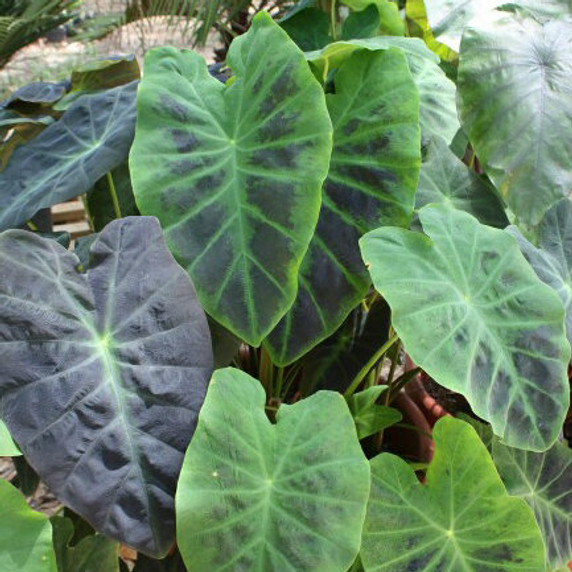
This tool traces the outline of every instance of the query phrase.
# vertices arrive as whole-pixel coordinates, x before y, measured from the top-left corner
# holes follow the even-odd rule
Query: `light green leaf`
[[[335,92],[326,96],[334,131],[334,144],[328,177],[325,182],[319,221],[300,271],[298,292],[294,304],[264,343],[275,364],[288,365],[334,332],[368,291],[371,281],[360,255],[358,240],[364,233],[381,225],[408,226],[412,214],[420,162],[420,145],[418,95],[404,56],[400,50],[394,48],[380,51],[360,50],[350,55],[335,76]]]
[[[422,164],[418,188],[416,194],[416,209],[431,203],[446,203],[456,208],[469,213],[476,217],[481,223],[500,228],[506,227],[509,223],[502,203],[499,199],[494,188],[486,178],[478,175],[457,158],[442,139],[436,138],[431,141]]]
[[[178,544],[188,569],[213,572],[236,570],[257,572],[346,572],[359,551],[361,532],[369,490],[369,468],[358,442],[353,421],[343,397],[338,393],[322,391],[293,405],[282,405],[276,416],[276,425],[269,421],[264,410],[266,395],[260,383],[241,371],[230,369],[216,370],[200,415],[198,426],[185,458],[177,492]]]
[[[142,213],[156,215],[161,221],[168,244],[181,265],[189,272],[204,307],[218,322],[252,345],[259,345],[292,304],[296,296],[298,271],[318,220],[322,183],[327,175],[332,141],[332,130],[323,91],[306,64],[303,55],[288,36],[265,12],[255,16],[251,29],[232,43],[227,62],[236,75],[228,88],[210,76],[203,58],[196,53],[166,48],[149,51],[139,95],[137,131],[131,155],[131,175],[136,199]]]
[[[85,536],[77,544],[70,546],[74,533],[74,526],[71,519],[55,515],[51,520],[53,531],[53,542],[59,572],[119,572],[119,544],[99,534]]]
[[[52,530],[49,520],[43,515],[32,510],[27,504],[25,499],[18,490],[6,481],[0,480],[0,571],[5,572],[57,572],[55,556],[52,547]]]
[[[354,394],[348,399],[348,406],[355,422],[359,439],[365,438],[402,420],[402,414],[394,408],[377,404],[376,402],[381,394],[386,388],[382,386],[375,386]]]
[[[461,48],[458,78],[460,118],[483,167],[513,212],[525,223],[536,225],[550,207],[561,198],[568,195],[572,186],[572,171],[569,166],[572,153],[572,52],[569,48],[572,38],[572,21],[551,21],[540,23],[534,19],[499,12],[497,17],[481,22],[465,31]]]
[[[570,357],[570,346],[564,333],[564,309],[556,293],[539,279],[521,254],[514,238],[503,231],[482,225],[471,215],[442,204],[424,207],[418,213],[426,235],[397,228],[380,228],[363,237],[361,243],[364,259],[369,265],[375,287],[386,299],[392,309],[393,324],[412,359],[442,385],[465,396],[476,414],[491,423],[494,431],[510,445],[537,451],[545,450],[556,440],[570,402],[567,368]]]
[[[543,453],[533,453],[505,446],[496,439],[493,444],[493,459],[509,494],[523,498],[532,508],[543,535],[547,551],[547,564],[554,568],[566,565],[572,558],[572,452],[569,447],[557,441],[552,447]]]
[[[419,92],[420,104],[420,121],[421,133],[424,140],[439,136],[450,143],[460,127],[457,116],[455,83],[449,80],[439,66],[439,58],[427,48],[423,42],[416,38],[405,38],[392,36],[363,39],[359,39],[334,43],[319,51],[307,53],[306,57],[322,76],[329,70],[338,69],[353,52],[359,49],[376,50],[386,50],[390,48],[400,48],[405,53],[413,79]]]
[[[566,310],[566,329],[568,340],[572,345],[572,203],[566,198],[555,204],[546,214],[538,228],[538,248],[531,244],[520,232],[516,227],[512,227],[507,231],[516,238],[522,252],[540,279],[554,289],[558,294]]]
[[[17,446],[14,442],[5,424],[0,420],[0,456],[21,456],[21,452]]]
[[[544,549],[541,536],[531,510],[522,499],[513,498],[508,495],[488,452],[473,429],[467,423],[451,418],[442,418],[434,427],[435,455],[426,475],[426,484],[422,485],[406,462],[390,454],[382,454],[372,460],[372,490],[364,529],[361,556],[365,572],[431,572],[440,571],[489,572],[501,570],[505,572],[542,572],[544,568]]]

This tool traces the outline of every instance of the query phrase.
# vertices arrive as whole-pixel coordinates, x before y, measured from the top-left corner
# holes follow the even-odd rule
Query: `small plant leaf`
[[[358,442],[353,421],[341,394],[323,391],[293,405],[282,405],[276,415],[276,425],[271,423],[264,412],[265,393],[260,383],[241,371],[228,368],[215,371],[194,437],[187,452],[177,491],[177,540],[188,569],[215,572],[226,570],[247,570],[251,572],[346,572],[358,553],[369,488],[369,468]]]
[[[342,28],[342,40],[349,40],[363,38],[368,38],[376,35],[379,29],[381,21],[379,12],[377,6],[373,2],[360,11],[351,12],[344,22]],[[319,48],[324,47],[319,45]]]
[[[327,102],[334,130],[334,143],[328,176],[325,182],[318,224],[300,271],[298,292],[294,304],[265,342],[274,363],[284,365],[291,363],[334,332],[366,294],[371,281],[360,255],[358,240],[363,234],[381,225],[408,226],[412,215],[420,162],[420,147],[418,95],[404,55],[398,48],[379,51],[361,50],[350,55],[335,76],[335,94],[327,94]]]
[[[19,491],[6,481],[0,480],[0,571],[5,572],[57,572],[55,555],[52,546],[52,527],[47,517],[31,509],[27,504],[25,499]]]
[[[522,252],[540,279],[554,289],[558,294],[566,310],[566,329],[568,340],[572,345],[572,204],[567,197],[555,204],[546,214],[538,228],[538,248],[531,244],[520,232],[516,227],[509,228],[508,232],[516,238]]]
[[[486,570],[503,570],[507,572],[541,572],[544,568],[544,548],[541,535],[531,510],[523,500],[509,496],[499,476],[489,453],[471,426],[457,419],[446,417],[438,421],[433,431],[435,443],[435,455],[427,471],[426,484],[422,485],[412,469],[401,459],[386,452],[371,460],[372,487],[363,534],[362,548],[360,553],[365,572],[427,572],[439,570],[462,570],[466,572],[482,572]]]
[[[442,139],[436,138],[431,141],[428,148],[422,165],[416,197],[416,208],[418,209],[430,203],[447,203],[476,217],[481,223],[498,228],[505,228],[509,223],[503,206],[494,188],[485,177],[479,176],[455,156]]]
[[[119,572],[119,544],[99,534],[83,537],[75,546],[70,546],[74,533],[74,523],[68,518],[55,516],[50,519],[53,527],[53,542],[59,572]]]
[[[67,200],[86,192],[94,185],[97,180],[126,159],[133,137],[135,125],[135,95],[137,86],[135,82],[102,93],[83,97],[72,105],[60,120],[50,125],[29,143],[18,147],[14,152],[0,179],[0,230],[20,227],[39,210]]]
[[[321,10],[309,7],[297,13],[283,22],[281,22],[281,26],[288,34],[301,50],[306,51],[320,49],[326,45],[331,41],[329,19],[326,13]]]
[[[570,115],[572,104],[572,21],[555,20],[542,23],[533,18],[500,12],[497,17],[484,20],[476,20],[475,27],[468,27],[462,40],[458,77],[459,101],[459,113],[464,127],[483,167],[513,212],[526,224],[537,225],[551,205],[568,195],[572,186],[572,172],[568,161],[572,153],[572,134]]]
[[[375,386],[354,394],[348,399],[348,406],[355,422],[359,440],[363,439],[397,423],[402,419],[401,413],[394,408],[377,404],[376,401],[386,388],[382,386]]]
[[[20,450],[14,442],[5,424],[0,420],[0,456],[9,456],[11,457],[16,456],[20,456],[21,454]]]
[[[382,454],[372,459],[372,489],[363,534],[362,548],[360,553],[365,572],[425,572],[445,570],[471,572],[502,570],[508,572],[540,572],[544,570],[544,549],[540,533],[531,510],[523,500],[509,496],[496,470],[490,455],[471,426],[459,420],[447,417],[438,421],[434,428],[435,454],[426,474],[426,484],[422,485],[412,469],[400,458],[390,454]]]
[[[493,459],[509,494],[523,498],[532,507],[544,539],[547,551],[547,563],[551,569],[566,565],[572,558],[572,451],[564,444],[557,441],[551,448],[542,453],[534,453],[506,446],[496,440],[493,443]]]
[[[386,50],[390,48],[400,48],[405,53],[413,79],[419,91],[420,107],[420,126],[423,140],[427,140],[434,137],[441,137],[449,144],[460,127],[457,115],[456,100],[456,88],[454,83],[448,79],[439,66],[439,57],[430,51],[422,41],[416,38],[405,38],[393,36],[354,40],[334,43],[319,51],[307,53],[306,57],[322,76],[325,70],[338,69],[349,56],[358,49],[374,50]]]
[[[363,258],[369,265],[375,287],[386,299],[392,310],[393,325],[413,360],[440,384],[465,396],[476,414],[491,423],[494,431],[510,445],[537,451],[545,450],[556,440],[568,408],[569,394],[567,367],[570,357],[570,346],[564,332],[564,309],[556,293],[539,279],[519,251],[516,241],[504,231],[482,225],[473,217],[448,205],[428,205],[418,212],[425,234],[395,228],[379,228],[361,239]]]
[[[314,231],[320,209],[322,184],[327,174],[331,150],[332,130],[323,91],[311,72],[302,53],[282,29],[265,13],[258,13],[248,33],[233,41],[227,61],[236,76],[226,86],[210,76],[201,55],[167,48],[149,51],[139,95],[137,131],[131,155],[131,173],[136,199],[142,213],[159,216],[171,251],[193,279],[202,305],[213,318],[249,344],[257,346],[292,305],[298,286],[298,271]]]
[[[0,397],[3,401],[3,418],[28,461],[59,499],[91,523],[98,531],[153,556],[165,555],[174,540],[174,490],[183,455],[193,433],[212,368],[211,344],[206,319],[186,273],[179,268],[165,246],[158,221],[149,217],[131,217],[109,224],[91,246],[91,265],[86,274],[77,272],[78,258],[52,240],[42,239],[26,231],[11,230],[0,235],[0,322],[1,326]]]

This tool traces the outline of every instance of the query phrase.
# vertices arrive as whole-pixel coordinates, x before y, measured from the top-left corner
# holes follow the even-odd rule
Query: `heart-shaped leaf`
[[[514,238],[503,231],[482,225],[473,217],[448,205],[441,204],[422,208],[418,213],[426,235],[397,228],[380,228],[361,239],[364,260],[369,263],[374,285],[386,299],[392,310],[393,324],[413,360],[442,385],[465,396],[476,414],[491,423],[494,431],[510,445],[538,451],[545,450],[556,440],[570,402],[567,368],[570,357],[570,346],[564,332],[564,309],[556,293],[539,279],[521,254]]]
[[[236,74],[227,87],[210,76],[201,55],[167,48],[151,51],[146,57],[145,72],[138,98],[137,132],[131,155],[131,170],[135,196],[142,213],[160,217],[170,249],[192,278],[203,306],[212,317],[251,345],[258,345],[293,303],[298,285],[298,270],[313,234],[321,201],[321,187],[328,170],[331,148],[332,130],[323,91],[311,72],[302,53],[268,14],[260,13],[254,19],[250,31],[233,42],[226,61]]]
[[[459,160],[442,139],[434,138],[429,145],[421,169],[418,188],[416,194],[416,208],[420,208],[430,203],[447,203],[476,217],[481,223],[500,228],[506,227],[509,223],[502,203],[499,199],[494,188],[485,178],[478,175],[468,168],[463,162]]]
[[[264,343],[275,364],[288,365],[334,332],[365,295],[370,285],[370,278],[361,258],[357,239],[365,233],[381,225],[408,226],[412,214],[420,162],[420,147],[418,95],[403,53],[396,49],[376,51],[360,50],[350,55],[335,76],[335,93],[326,96],[334,131],[334,143],[328,176],[325,182],[319,221],[300,271],[298,294],[292,307]]]
[[[441,137],[449,144],[460,127],[457,116],[455,83],[449,80],[439,66],[439,57],[430,51],[421,40],[414,38],[391,37],[360,39],[334,43],[319,51],[307,53],[306,57],[323,77],[325,71],[339,68],[350,55],[358,49],[377,50],[386,50],[390,48],[400,48],[405,53],[413,79],[419,92],[420,106],[420,123],[422,138],[426,140],[435,137]]]
[[[193,440],[187,452],[177,491],[177,540],[188,569],[213,572],[232,570],[255,572],[345,572],[353,562],[359,549],[361,532],[369,490],[369,468],[358,442],[352,418],[342,396],[338,393],[322,391],[294,405],[282,405],[276,415],[277,424],[273,425],[265,414],[265,393],[260,383],[241,371],[228,368],[215,371]]]
[[[554,289],[558,294],[566,310],[566,328],[568,340],[572,345],[572,204],[568,198],[561,200],[548,211],[538,228],[538,248],[531,244],[519,231],[516,227],[509,228],[508,232],[516,238],[522,252],[540,279]]]
[[[48,519],[43,515],[30,509],[21,493],[6,481],[0,480],[0,571],[5,572],[57,572],[55,555],[52,548],[52,528]]]
[[[165,555],[174,540],[174,490],[184,452],[192,436],[212,367],[211,344],[206,320],[187,275],[179,268],[166,248],[158,222],[152,218],[135,217],[116,221],[107,226],[91,246],[91,266],[86,275],[77,272],[78,258],[54,242],[23,231],[9,231],[0,236],[0,392],[3,418],[27,459],[61,501],[88,520],[97,530],[151,555]]]
[[[540,533],[531,510],[522,499],[509,497],[489,454],[472,427],[462,421],[447,417],[438,421],[434,428],[435,456],[426,474],[426,485],[422,485],[412,469],[401,459],[390,454],[382,454],[372,460],[372,489],[363,534],[361,557],[366,572],[421,572],[446,571],[480,572],[502,570],[508,572],[539,572],[544,570],[544,549]]]
[[[137,82],[97,94],[83,97],[72,105],[60,120],[50,125],[28,144],[17,147],[0,178],[0,230],[20,227],[39,210],[67,200],[88,191],[98,179],[126,159],[133,138],[135,123],[135,97]]]
[[[557,442],[549,449],[543,453],[536,453],[508,447],[495,440],[493,444],[493,456],[496,466],[509,494],[523,498],[532,507],[544,539],[547,551],[547,564],[552,568],[564,567],[572,558],[572,450],[562,443]]]
[[[359,38],[368,38],[376,35],[379,29],[381,21],[380,14],[376,5],[372,3],[368,5],[360,11],[355,11],[349,14],[343,23],[342,30],[342,39],[349,40]],[[324,46],[318,46],[312,49],[318,49]]]
[[[509,206],[520,219],[529,224],[537,224],[551,205],[561,198],[568,195],[572,186],[572,171],[569,167],[572,154],[572,52],[572,21],[558,20],[541,23],[533,18],[499,12],[497,17],[481,21],[466,30],[462,41],[458,77],[460,118],[483,167]]]

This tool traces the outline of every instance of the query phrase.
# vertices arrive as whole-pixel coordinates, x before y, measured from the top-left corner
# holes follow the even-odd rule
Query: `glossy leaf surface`
[[[569,162],[572,148],[572,21],[557,20],[540,23],[532,18],[499,12],[497,17],[481,22],[465,31],[461,48],[458,78],[460,118],[483,167],[513,212],[525,223],[534,225],[539,223],[547,209],[561,198],[568,195],[572,186],[572,173]]]
[[[184,453],[193,432],[212,368],[210,339],[205,317],[187,275],[176,264],[164,244],[158,222],[148,217],[123,219],[108,225],[91,246],[91,266],[86,275],[77,272],[78,258],[53,241],[39,238],[25,231],[9,231],[0,236],[0,356],[0,396],[3,401],[3,418],[27,459],[60,500],[91,523],[99,531],[153,556],[165,555],[174,540],[174,488]]]
[[[505,228],[509,223],[504,208],[493,187],[486,178],[479,176],[455,156],[442,139],[433,139],[429,145],[421,169],[418,188],[416,194],[416,208],[420,208],[430,203],[446,203],[458,209],[469,213],[476,217],[481,223],[498,228]]]
[[[300,271],[298,293],[293,306],[264,343],[275,364],[284,365],[292,362],[335,331],[355,306],[361,301],[370,285],[370,278],[360,256],[358,240],[364,233],[381,225],[408,226],[412,214],[420,162],[420,148],[418,95],[404,56],[398,49],[376,51],[361,50],[350,55],[335,76],[335,94],[327,94],[327,102],[334,130],[334,143],[329,173],[324,186],[321,209],[317,227]]]
[[[493,456],[496,466],[509,494],[523,498],[532,507],[543,536],[547,550],[547,565],[552,568],[564,566],[572,559],[572,451],[565,444],[557,442],[549,449],[543,453],[533,453],[505,446],[496,440],[493,444]]]
[[[288,36],[265,12],[255,16],[250,31],[233,42],[226,61],[236,74],[228,87],[211,77],[201,55],[167,48],[149,52],[139,95],[137,133],[131,155],[131,172],[136,199],[142,213],[159,216],[171,251],[193,279],[202,305],[212,317],[251,345],[258,345],[295,300],[299,267],[313,234],[321,201],[321,187],[328,171],[332,134],[324,93],[309,69],[303,55]]]
[[[427,48],[421,40],[414,38],[405,38],[390,36],[340,42],[331,44],[322,50],[305,54],[310,62],[323,74],[326,69],[331,70],[339,68],[352,53],[360,48],[368,50],[386,50],[390,48],[399,48],[405,52],[412,76],[419,92],[420,106],[420,121],[421,133],[424,140],[438,136],[450,143],[460,127],[457,116],[456,101],[456,89],[454,83],[448,79],[439,66],[439,58]]]
[[[495,433],[511,445],[538,451],[545,450],[554,442],[560,430],[569,402],[567,367],[570,357],[570,347],[564,332],[564,309],[555,292],[540,281],[519,251],[516,241],[504,231],[481,225],[473,216],[446,205],[426,206],[418,212],[426,235],[395,228],[381,228],[366,235],[361,242],[364,259],[369,265],[375,287],[387,300],[392,310],[393,324],[412,359],[440,384],[465,396],[476,414],[490,422]]]
[[[319,392],[293,405],[282,405],[276,415],[276,424],[271,424],[265,413],[265,393],[260,383],[241,371],[228,368],[216,371],[211,382],[195,435],[187,452],[177,491],[177,538],[185,563],[190,570],[246,570],[256,572],[346,572],[357,555],[369,489],[369,468],[358,442],[353,421],[343,397],[334,392]]]
[[[25,499],[19,491],[6,481],[0,480],[0,571],[5,572],[57,572],[55,555],[52,548],[52,530],[49,520],[43,515],[32,510],[27,504]]]
[[[520,233],[516,227],[511,227],[508,231],[517,239],[520,249],[540,279],[554,289],[558,294],[566,310],[566,329],[568,340],[572,345],[572,204],[569,199],[562,199],[547,212],[538,229],[538,248],[533,245]]]
[[[435,443],[435,455],[426,474],[426,484],[422,485],[412,469],[400,458],[386,453],[372,459],[372,490],[364,529],[361,556],[365,572],[432,572],[439,571],[490,572],[502,570],[508,572],[541,572],[544,568],[544,551],[541,537],[532,512],[523,500],[509,497],[489,454],[472,427],[461,421],[451,418],[444,418],[437,422],[433,432]]]
[[[60,120],[50,125],[28,144],[17,147],[0,178],[0,230],[20,227],[39,210],[70,199],[88,191],[98,179],[126,159],[133,137],[135,125],[135,95],[138,84],[132,83],[100,94],[85,96],[72,105]]]

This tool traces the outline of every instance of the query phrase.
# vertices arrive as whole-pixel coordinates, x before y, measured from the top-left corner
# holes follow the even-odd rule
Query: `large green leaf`
[[[472,427],[464,422],[451,418],[442,418],[434,427],[435,456],[427,472],[425,485],[421,484],[414,472],[403,460],[390,454],[382,454],[372,460],[372,490],[364,529],[361,556],[365,572],[433,572],[437,571],[490,572],[496,571],[515,572],[544,572],[544,549],[541,536],[531,510],[522,499],[513,498],[508,495],[489,454]]]
[[[566,310],[566,329],[568,340],[572,345],[572,204],[568,198],[561,200],[548,211],[538,228],[538,248],[529,242],[519,231],[516,227],[512,227],[507,231],[515,236],[522,252],[540,279],[554,289],[558,294]]]
[[[572,450],[558,441],[544,453],[533,453],[505,446],[497,441],[493,442],[493,456],[496,466],[509,494],[524,498],[533,510],[542,533],[547,550],[547,564],[552,568],[564,567],[572,558]]]
[[[392,310],[393,324],[413,360],[444,386],[465,395],[477,415],[491,423],[494,431],[510,445],[538,451],[545,450],[554,442],[561,428],[569,403],[567,368],[570,357],[570,346],[564,332],[564,309],[555,292],[538,278],[519,250],[515,239],[503,231],[482,225],[473,216],[443,204],[421,208],[419,216],[426,235],[397,228],[380,228],[361,239],[363,258],[369,264],[375,286],[388,302]]]
[[[228,368],[216,371],[211,382],[195,435],[187,452],[177,491],[177,540],[188,570],[216,572],[224,570],[256,572],[345,572],[357,556],[369,490],[369,468],[358,442],[352,418],[342,396],[338,393],[322,391],[294,405],[282,405],[276,415],[276,425],[271,423],[265,413],[265,393],[260,383],[241,371]]]
[[[330,34],[330,27],[328,15],[324,11],[310,7],[299,12],[280,23],[281,27],[286,31],[299,48],[305,51],[320,49],[329,43],[331,39]]]
[[[430,203],[447,203],[476,217],[481,223],[500,228],[506,227],[509,223],[502,203],[499,199],[494,188],[485,177],[478,175],[457,158],[442,139],[436,138],[431,141],[422,165],[416,197],[416,208],[420,208]]]
[[[52,548],[52,530],[49,520],[43,515],[30,509],[21,493],[6,481],[0,480],[0,571],[5,572],[57,572],[55,555]]]
[[[257,15],[249,32],[232,42],[227,61],[236,75],[227,87],[210,76],[201,55],[167,48],[151,51],[146,58],[145,71],[139,94],[137,131],[131,155],[131,172],[136,199],[142,213],[157,215],[161,221],[171,251],[193,279],[203,306],[216,320],[250,344],[257,346],[292,304],[296,295],[298,270],[314,231],[321,201],[321,187],[328,170],[333,135],[323,91],[307,66],[303,55],[286,34],[265,12]]]
[[[418,95],[404,56],[397,48],[379,51],[360,50],[352,54],[340,68],[335,77],[335,93],[326,96],[334,131],[334,143],[328,176],[325,182],[319,221],[300,271],[298,294],[293,306],[264,343],[274,362],[280,365],[291,363],[334,332],[365,295],[370,285],[370,278],[360,256],[358,240],[364,233],[381,225],[408,226],[412,214],[420,162],[420,145]]]
[[[386,50],[390,48],[400,48],[405,52],[412,76],[419,92],[420,106],[420,121],[421,133],[424,140],[436,137],[442,137],[448,144],[452,141],[460,126],[457,116],[456,99],[456,89],[454,83],[448,79],[439,66],[439,58],[427,48],[421,40],[414,38],[390,37],[377,37],[366,39],[338,42],[330,45],[320,51],[307,53],[306,57],[322,76],[327,75],[328,70],[338,69],[352,53],[360,48],[368,50]]]
[[[67,200],[88,191],[98,179],[126,159],[133,138],[135,123],[135,97],[137,82],[98,94],[83,97],[72,105],[60,120],[50,125],[28,144],[17,147],[0,178],[0,230],[20,227],[39,210]]]
[[[572,42],[572,21],[551,21],[540,23],[534,19],[499,12],[497,17],[486,20],[466,30],[462,42],[458,78],[460,118],[485,170],[509,206],[523,222],[534,225],[539,222],[546,210],[559,199],[568,195],[572,186],[572,171],[569,166],[572,147],[572,52],[569,47]]]
[[[165,555],[174,540],[174,490],[183,454],[192,436],[212,367],[211,345],[206,319],[186,273],[178,267],[165,246],[157,220],[146,217],[132,217],[110,223],[91,246],[91,266],[86,275],[77,272],[78,258],[55,242],[23,231],[7,231],[0,236],[0,395],[3,419],[29,462],[62,502],[71,507],[101,532],[152,555]]]

